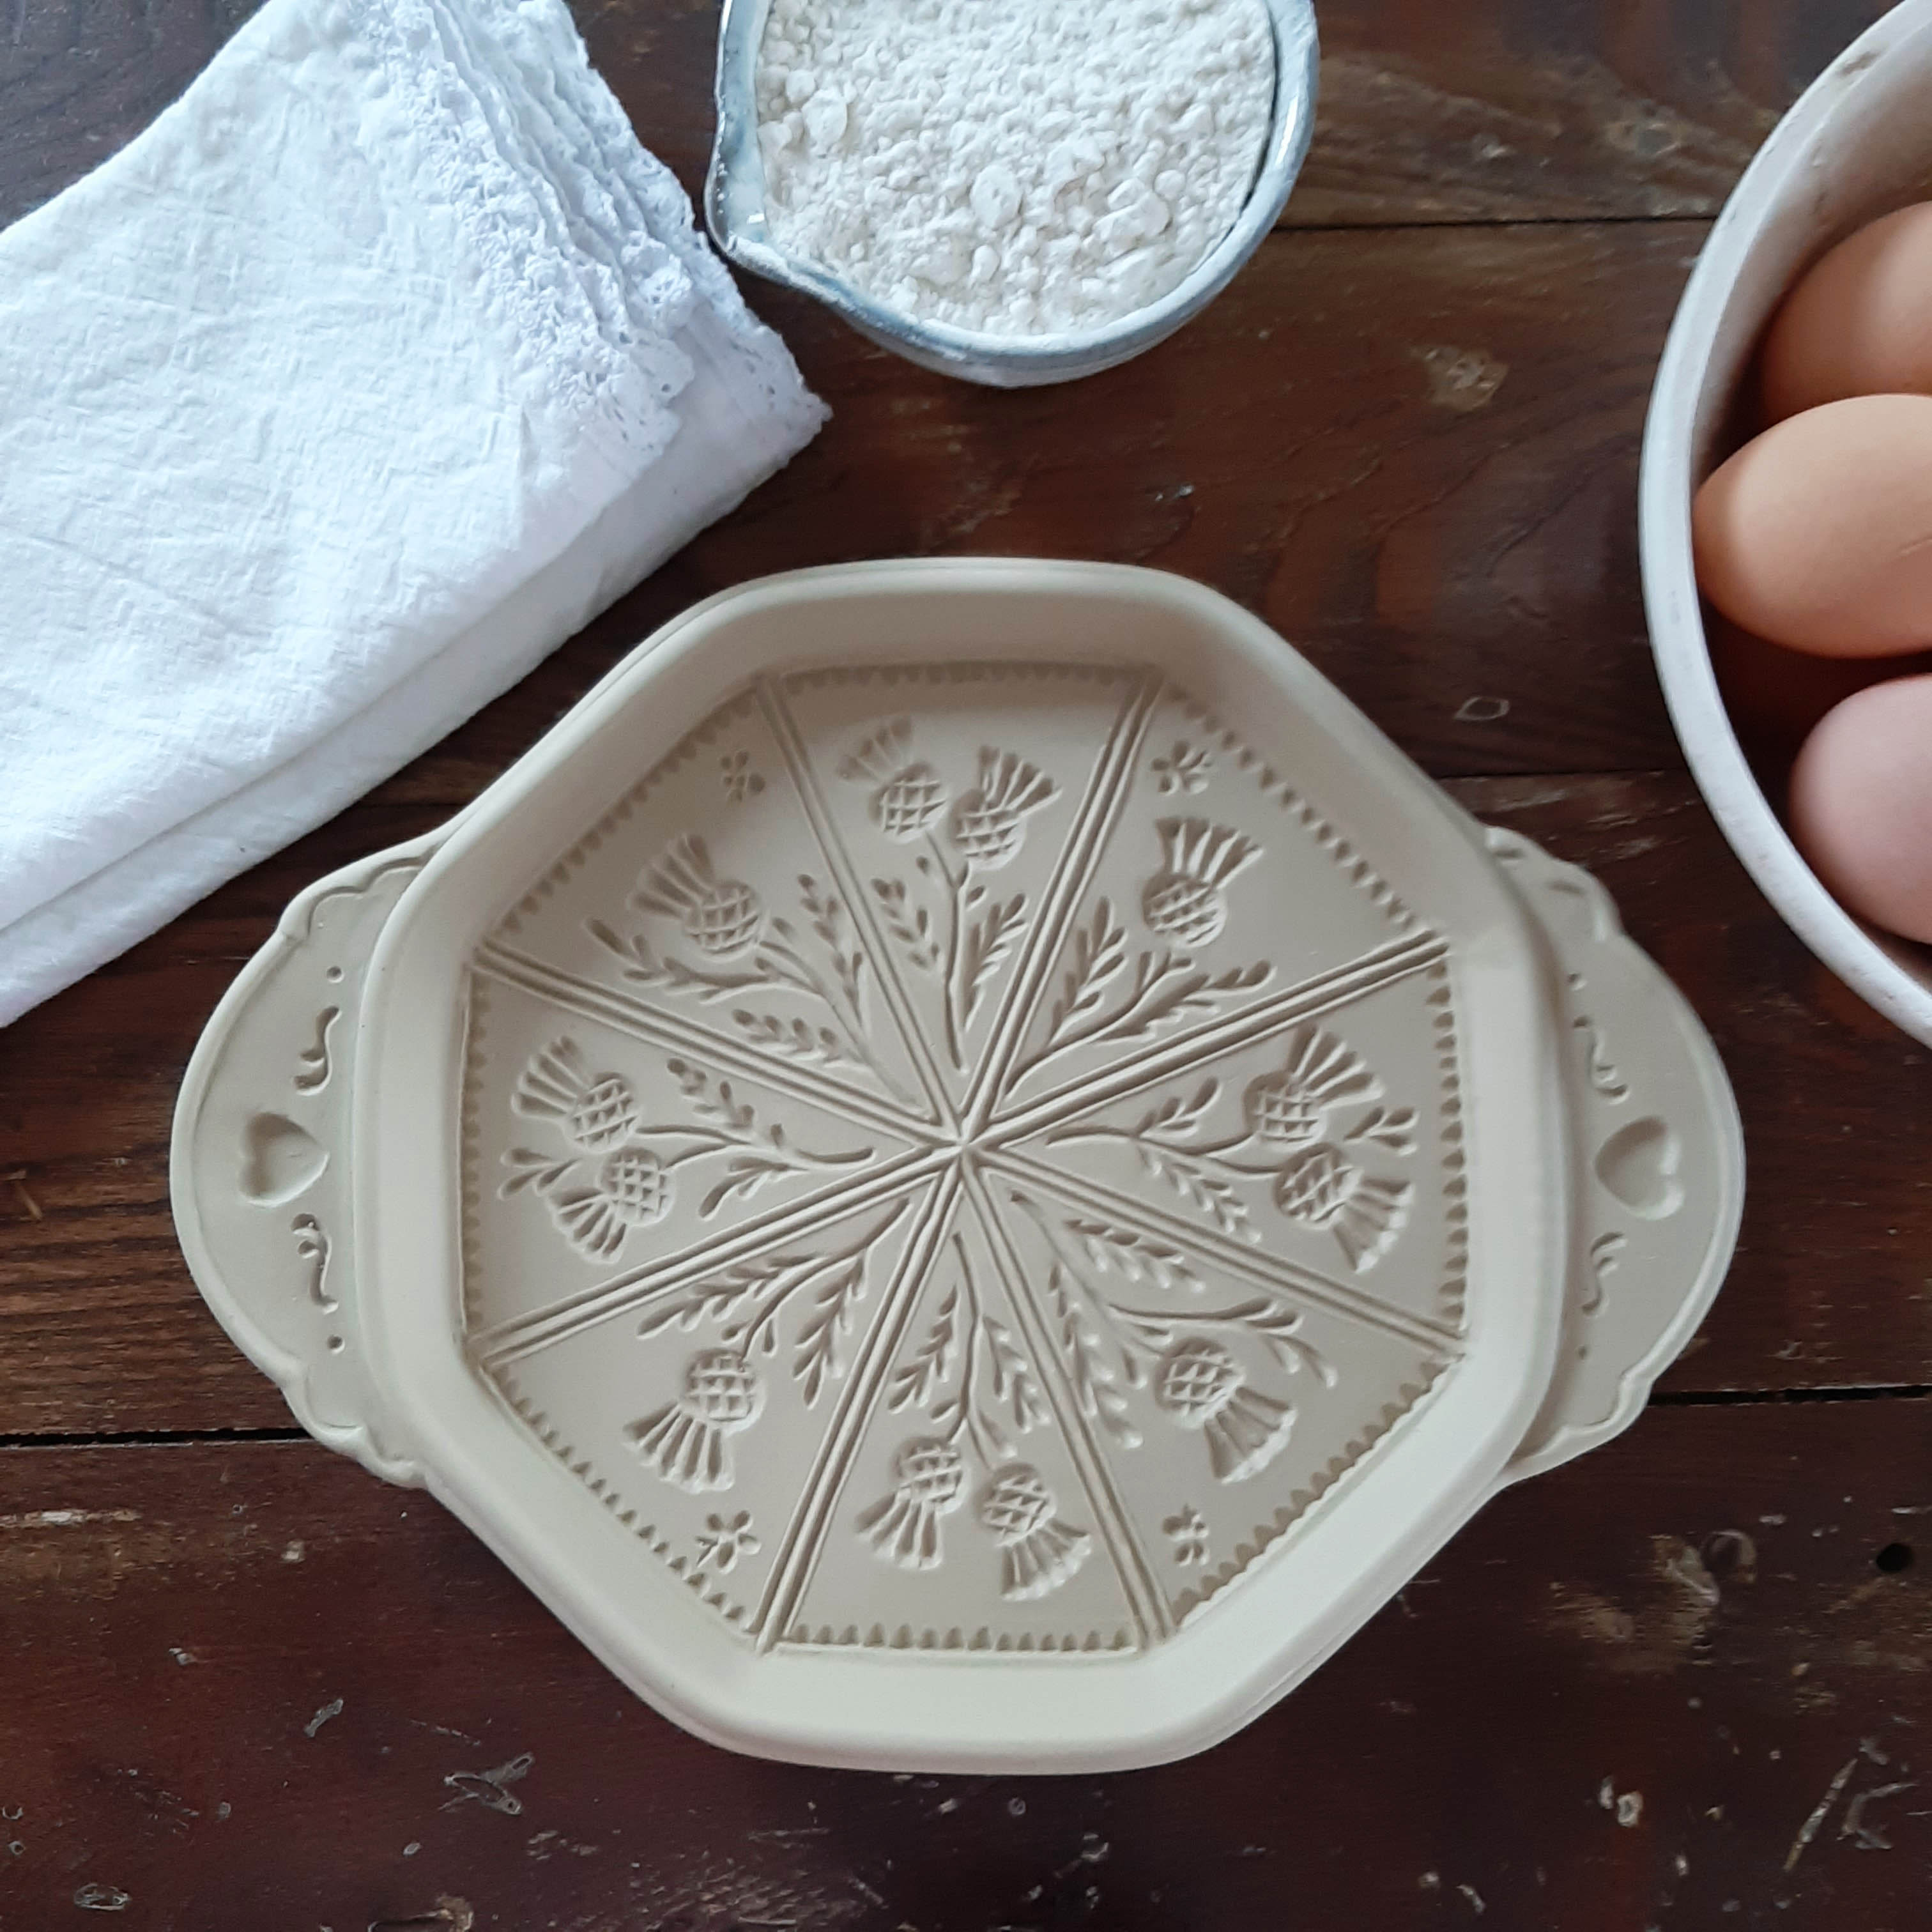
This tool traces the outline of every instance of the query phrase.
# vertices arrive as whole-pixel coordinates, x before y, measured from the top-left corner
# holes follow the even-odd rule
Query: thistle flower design
[[[588,1153],[620,1143],[631,1134],[638,1120],[638,1097],[630,1082],[615,1073],[592,1074],[580,1048],[568,1037],[557,1040],[535,1055],[519,1077],[512,1097],[513,1107],[520,1114],[554,1120],[568,1141]]]
[[[616,1256],[630,1230],[652,1225],[665,1217],[673,1202],[674,1184],[664,1161],[647,1147],[632,1146],[618,1148],[599,1162],[588,1184],[553,1189],[545,1197],[555,1222],[574,1247],[590,1260],[606,1261]]]
[[[1091,1554],[1091,1535],[1056,1518],[1057,1499],[1037,1470],[1028,1464],[1010,1464],[996,1474],[979,1503],[979,1520],[1003,1551],[1001,1594],[1010,1600],[1029,1600],[1046,1596],[1076,1574]]]
[[[728,1489],[734,1478],[728,1438],[751,1426],[763,1409],[764,1387],[742,1354],[730,1348],[715,1348],[699,1352],[687,1364],[682,1391],[672,1404],[631,1426],[628,1438],[638,1455],[667,1480],[692,1493]]]
[[[986,748],[981,750],[977,786],[959,798],[950,821],[953,842],[970,862],[990,871],[1006,866],[1018,854],[1024,839],[1024,818],[1045,806],[1059,794],[1057,785],[1036,767],[1013,753]]]
[[[940,1519],[961,1506],[965,1471],[961,1454],[950,1443],[934,1438],[919,1438],[903,1444],[892,1464],[893,1492],[860,1516],[858,1526],[879,1558],[908,1570],[930,1570],[942,1561]]]
[[[910,719],[902,717],[885,724],[866,739],[838,766],[839,776],[848,782],[874,786],[867,805],[869,815],[886,836],[904,843],[920,837],[945,809],[949,795],[944,782],[932,766],[912,754]]]
[[[1301,1148],[1323,1138],[1330,1111],[1376,1099],[1382,1091],[1381,1081],[1351,1048],[1318,1027],[1300,1027],[1289,1038],[1285,1062],[1280,1072],[1261,1076],[1250,1084],[1244,1098],[1244,1114],[1250,1133],[1258,1141],[1286,1148]]]
[[[1389,1247],[1406,1222],[1413,1190],[1411,1183],[1371,1176],[1329,1142],[1318,1142],[1288,1162],[1276,1177],[1272,1190],[1275,1205],[1285,1216],[1309,1227],[1328,1229],[1334,1234],[1351,1266],[1359,1271],[1370,1266]]]
[[[703,839],[687,832],[674,839],[655,863],[646,869],[632,902],[641,911],[677,919],[686,934],[704,954],[719,959],[742,952],[756,942],[763,925],[764,910],[755,891],[745,881],[717,878]]]
[[[1210,1339],[1196,1337],[1174,1343],[1162,1356],[1154,1376],[1155,1402],[1182,1427],[1202,1430],[1214,1475],[1223,1484],[1243,1480],[1261,1472],[1288,1441],[1294,1418],[1293,1408],[1247,1385],[1243,1368],[1228,1350]]]
[[[1261,854],[1258,844],[1232,829],[1196,818],[1162,820],[1156,826],[1162,850],[1162,868],[1144,887],[1142,900],[1142,915],[1150,930],[1180,945],[1195,948],[1210,943],[1221,933],[1228,915],[1225,887],[1232,879]]]

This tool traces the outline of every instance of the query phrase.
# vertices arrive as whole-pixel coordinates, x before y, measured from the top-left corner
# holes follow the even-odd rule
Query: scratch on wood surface
[[[398,1918],[382,1918],[370,1922],[367,1932],[473,1932],[476,1920],[475,1910],[466,1900],[450,1894],[440,1895],[429,1912]]]
[[[140,1511],[122,1508],[107,1510],[89,1510],[77,1509],[53,1509],[0,1515],[0,1529],[66,1527],[100,1522],[133,1522],[142,1520]]]
[[[534,1763],[534,1754],[526,1752],[490,1770],[482,1772],[458,1772],[447,1775],[442,1782],[456,1794],[441,1808],[448,1810],[471,1799],[491,1810],[512,1816],[520,1814],[522,1802],[506,1788],[524,1778]]]
[[[1856,1586],[1841,1597],[1826,1606],[1824,1614],[1835,1616],[1858,1608],[1887,1589],[1892,1580],[1888,1576],[1880,1574]]]
[[[27,1217],[35,1222],[44,1219],[42,1209],[26,1186],[27,1168],[22,1168],[9,1172],[4,1178],[12,1185]]]
[[[474,1747],[480,1747],[482,1740],[459,1730],[422,1720],[410,1720],[414,1727],[426,1729],[440,1735],[448,1736]]]
[[[1892,1782],[1857,1792],[1851,1798],[1840,1824],[1839,1837],[1853,1838],[1860,1850],[1891,1850],[1892,1842],[1879,1828],[1865,1824],[1863,1816],[1868,1804],[1916,1789],[1916,1780]]]
[[[1804,1852],[1816,1834],[1856,1768],[1858,1760],[1856,1755],[1846,1761],[1834,1777],[1820,1801],[1802,1824],[1784,1860],[1783,1869],[1787,1874],[1794,1870]]]
[[[344,1700],[338,1696],[319,1708],[304,1728],[305,1735],[314,1739],[324,1726],[341,1713],[344,1708]]]

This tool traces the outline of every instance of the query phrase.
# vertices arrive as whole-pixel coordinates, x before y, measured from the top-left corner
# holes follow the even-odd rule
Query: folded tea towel
[[[134,943],[212,887],[334,813],[497,694],[803,446],[824,416],[778,339],[750,316],[668,171],[644,151],[586,56],[562,0],[267,0],[175,106],[99,170],[0,235],[0,1024]]]

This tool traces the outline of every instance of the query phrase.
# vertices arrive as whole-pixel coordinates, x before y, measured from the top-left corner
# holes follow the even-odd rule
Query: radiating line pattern
[[[1346,1485],[1354,1463],[1419,1410],[1461,1357],[1466,1228],[1454,1000],[1447,951],[1335,824],[1186,696],[1136,666],[972,664],[811,672],[761,681],[718,710],[563,855],[472,958],[463,1118],[466,1341],[472,1360],[542,1443],[732,1630],[758,1648],[830,1644],[1102,1656],[1158,1644]]]

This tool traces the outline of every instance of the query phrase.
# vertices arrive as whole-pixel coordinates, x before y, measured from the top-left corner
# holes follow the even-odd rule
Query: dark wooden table
[[[752,290],[836,416],[804,456],[496,705],[338,819],[0,1036],[0,1918],[11,1932],[96,1923],[196,1932],[855,1928],[855,1932],[1274,1932],[1274,1928],[1777,1927],[1783,1932],[1911,1932],[1932,1917],[1932,1101],[1927,1059],[1816,966],[1742,876],[1689,782],[1653,678],[1639,599],[1633,488],[1647,386],[1680,286],[1724,194],[1780,110],[1878,7],[1864,0],[1330,0],[1318,136],[1286,224],[1203,320],[1130,367],[1066,389],[998,395],[933,379],[860,343],[806,304]],[[1316,1678],[1236,1740],[1195,1761],[1133,1776],[1038,1781],[823,1774],[740,1760],[691,1741],[629,1696],[452,1520],[311,1444],[202,1308],[175,1247],[165,1191],[169,1109],[187,1054],[215,1000],[297,888],[340,862],[435,824],[504,767],[637,638],[694,598],[757,573],[843,558],[966,550],[1119,558],[1191,573],[1242,600],[1304,648],[1466,804],[1596,869],[1714,1032],[1738,1086],[1753,1166],[1742,1249],[1717,1310],[1636,1429],[1607,1450],[1503,1497]],[[0,13],[0,220],[23,213],[139,131],[248,14],[250,0],[15,0]],[[582,0],[590,48],[647,142],[694,184],[709,138],[707,0]]]

